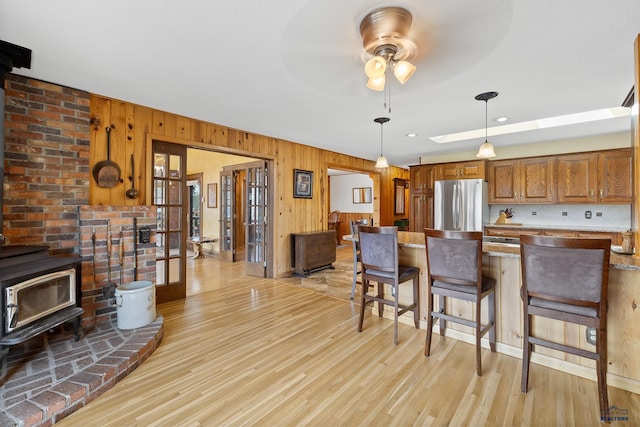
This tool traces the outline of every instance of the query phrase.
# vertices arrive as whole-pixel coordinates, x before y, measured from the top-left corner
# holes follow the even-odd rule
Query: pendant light
[[[382,117],[374,119],[374,122],[379,123],[381,126],[381,141],[380,143],[381,147],[380,151],[381,151],[380,155],[377,160],[375,167],[376,168],[386,168],[389,166],[386,158],[384,157],[383,152],[383,124],[390,121],[390,118],[386,117]]]
[[[492,158],[496,156],[495,151],[493,145],[489,142],[487,137],[488,133],[488,116],[487,112],[488,108],[488,100],[494,98],[498,95],[498,92],[487,92],[474,96],[476,100],[485,101],[485,141],[480,147],[476,157],[483,158]]]

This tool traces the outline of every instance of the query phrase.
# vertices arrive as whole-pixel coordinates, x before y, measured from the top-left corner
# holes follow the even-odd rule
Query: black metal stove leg
[[[0,372],[0,378],[5,378],[7,373],[7,357],[9,349],[9,346],[5,346],[4,345],[0,346],[0,358],[1,360],[0,365],[1,363]]]
[[[73,328],[74,336],[75,341],[79,341],[80,337],[80,316],[73,318],[72,324]]]

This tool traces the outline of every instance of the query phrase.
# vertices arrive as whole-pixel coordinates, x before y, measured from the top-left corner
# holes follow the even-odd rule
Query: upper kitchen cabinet
[[[411,231],[422,232],[424,228],[433,228],[433,222],[434,186],[437,165],[419,165],[410,167],[410,205],[409,226]]]
[[[583,153],[559,156],[557,165],[558,169],[558,203],[632,203],[632,156],[631,149],[618,149],[599,152]]]
[[[416,193],[433,192],[435,179],[436,165],[419,165],[410,167],[410,193]]]
[[[437,169],[436,178],[438,180],[474,179],[486,179],[486,160],[474,160],[476,161],[439,164]]]
[[[521,204],[552,203],[556,201],[555,192],[555,157],[541,157],[513,160],[495,161],[489,162],[489,204]]]
[[[591,203],[595,201],[598,186],[597,179],[597,157],[591,153],[581,153],[577,154],[559,156],[557,160],[558,182],[558,203]]]
[[[632,203],[632,166],[632,153],[630,148],[598,153],[598,202],[605,203]]]

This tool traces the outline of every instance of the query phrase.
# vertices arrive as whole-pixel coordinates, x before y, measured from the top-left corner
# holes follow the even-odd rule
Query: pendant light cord
[[[485,142],[489,141],[488,140],[488,100],[485,100]]]
[[[380,156],[383,156],[383,124],[382,122],[380,123],[381,127],[381,131],[380,129],[381,135],[381,143]]]

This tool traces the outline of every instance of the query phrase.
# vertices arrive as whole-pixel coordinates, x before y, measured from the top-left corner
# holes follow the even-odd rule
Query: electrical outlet
[[[568,212],[564,211],[562,212],[562,216],[567,216],[568,214]]]
[[[585,218],[587,219],[591,219],[592,217],[592,211],[588,210],[586,211],[585,212]]]
[[[536,216],[537,214],[537,212],[536,211],[532,211],[531,214],[532,216]]]
[[[596,212],[596,217],[601,217],[603,216],[602,212]]]
[[[593,345],[597,344],[596,343],[596,329],[592,327],[587,327],[586,332],[586,338],[587,342]]]

